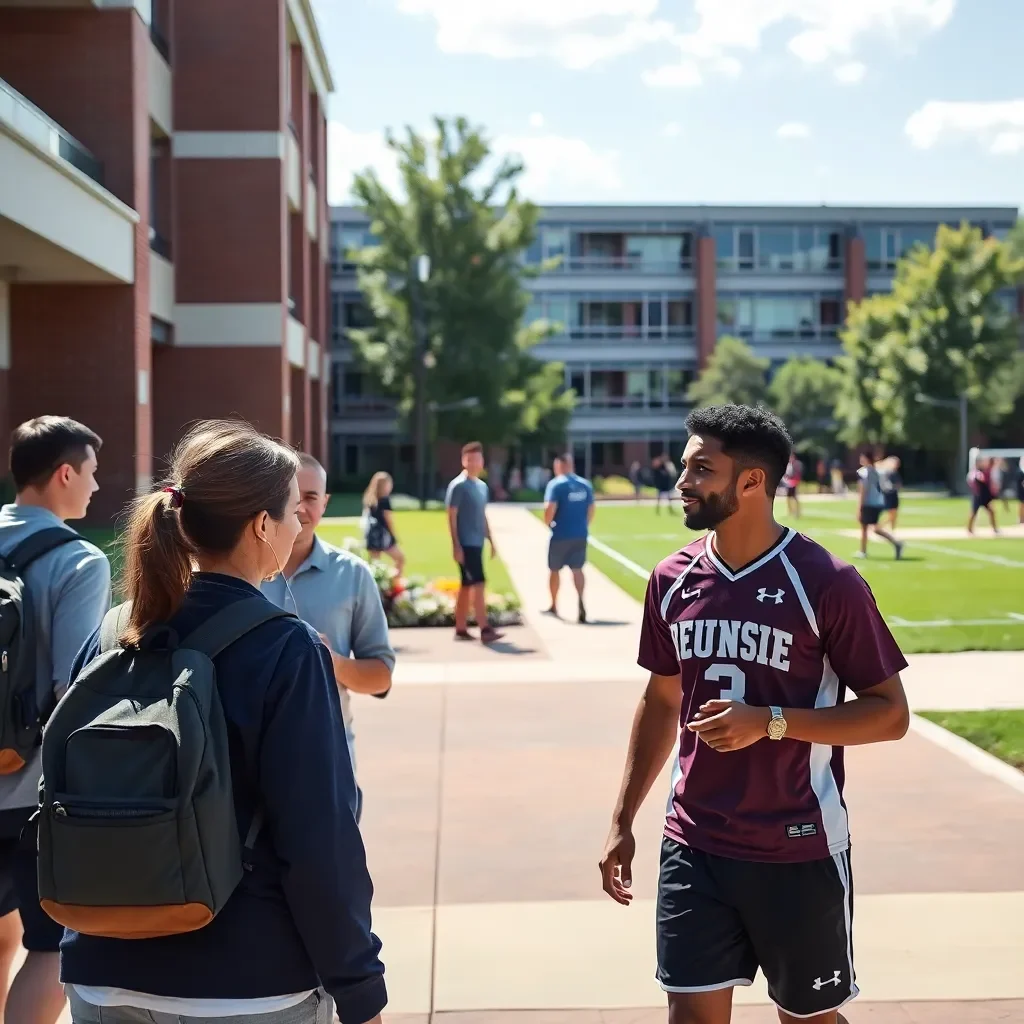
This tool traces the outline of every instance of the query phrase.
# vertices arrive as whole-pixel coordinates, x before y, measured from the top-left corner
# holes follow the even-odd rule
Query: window
[[[578,399],[582,400],[587,396],[586,381],[586,374],[582,371],[572,371],[570,377],[570,386],[576,393]]]
[[[544,317],[549,320],[566,328],[570,325],[570,317],[569,300],[567,296],[561,295],[547,295],[544,299]]]
[[[776,337],[814,336],[816,332],[814,304],[812,296],[788,297],[773,297],[758,297],[754,304],[755,321],[754,327],[756,334]]]
[[[364,375],[359,371],[349,370],[345,370],[343,376],[342,392],[345,397],[360,397],[363,393]]]
[[[688,234],[677,234],[673,235],[627,235],[625,241],[626,259],[629,269],[658,273],[670,273],[691,265],[692,236]]]
[[[665,404],[664,386],[665,380],[665,372],[662,368],[647,370],[648,383],[649,405],[652,408],[664,408]]]
[[[543,303],[539,297],[535,296],[531,299],[523,315],[522,320],[524,324],[528,325],[544,318],[544,314]]]
[[[894,270],[899,259],[909,253],[916,245],[921,244],[929,248],[934,246],[937,225],[912,225],[899,228],[887,227],[872,227],[865,229],[864,236],[867,266],[869,270],[880,271],[889,271]]]
[[[627,405],[631,408],[642,408],[646,405],[647,395],[648,372],[644,370],[628,370],[626,374],[625,390],[627,399]]]
[[[763,227],[759,229],[758,247],[759,257],[758,264],[761,269],[773,271],[794,269],[795,243],[795,233],[792,227]],[[813,247],[813,232],[811,232],[811,244]]]
[[[361,298],[343,302],[343,324],[346,329],[359,329],[371,327],[373,323],[373,316]]]
[[[668,405],[672,407],[678,407],[686,404],[686,393],[693,378],[693,372],[688,370],[672,369],[666,371],[666,384]]]
[[[738,256],[737,265],[739,270],[750,270],[754,268],[755,249],[754,234],[752,229],[740,229],[738,232],[737,245]]]
[[[344,462],[344,471],[346,476],[354,476],[358,474],[359,470],[359,449],[357,445],[351,444],[345,445]]]
[[[541,227],[541,239],[543,250],[543,258],[547,259],[557,256],[568,257],[569,237],[568,229],[564,227]]]
[[[662,329],[663,325],[663,303],[661,298],[647,300],[646,304],[648,333],[659,336],[663,333]]]
[[[712,234],[716,247],[716,255],[717,267],[722,270],[734,270],[735,245],[734,240],[734,230],[732,226],[717,225],[712,228]]]
[[[668,324],[670,328],[693,328],[693,308],[691,300],[671,300],[667,302]]]
[[[335,270],[351,271],[355,269],[355,264],[351,258],[351,253],[376,244],[376,238],[364,226],[347,225],[335,222],[331,226],[331,261]]]
[[[819,322],[823,330],[831,329],[832,334],[842,322],[842,301],[837,298],[821,298],[819,309]]]
[[[592,449],[593,469],[612,469],[620,467],[624,464],[624,442],[592,442]]]

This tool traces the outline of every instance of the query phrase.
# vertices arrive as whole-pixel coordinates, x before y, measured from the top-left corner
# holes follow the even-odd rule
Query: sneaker
[[[854,553],[854,557],[860,559],[866,559],[868,554],[864,551],[859,550]]]
[[[493,628],[488,628],[481,631],[480,638],[481,642],[485,644],[493,643],[503,638],[504,634],[500,631]]]
[[[905,546],[905,542],[896,542],[895,549],[895,556],[896,560],[901,560]]]
[[[557,609],[554,605],[545,610],[543,614],[556,618],[560,617],[559,616]]]
[[[586,611],[584,606],[582,602],[580,602],[578,612],[578,622],[581,624],[585,624],[587,621]]]
[[[466,630],[456,630],[454,634],[454,639],[458,641],[470,641],[476,639],[470,631]]]

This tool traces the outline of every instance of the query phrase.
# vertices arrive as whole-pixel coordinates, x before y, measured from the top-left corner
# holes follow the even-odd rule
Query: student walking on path
[[[475,441],[462,448],[462,472],[450,482],[446,494],[447,515],[454,559],[460,570],[460,585],[455,608],[455,638],[459,640],[475,639],[468,629],[468,619],[471,605],[480,633],[480,640],[485,643],[495,642],[504,635],[490,625],[487,617],[484,562],[484,545],[489,542],[492,559],[496,553],[486,517],[488,494],[487,484],[479,478],[484,468],[483,446]]]
[[[879,473],[874,464],[871,454],[865,451],[860,457],[861,466],[858,472],[859,487],[858,494],[858,520],[861,530],[860,547],[855,556],[866,559],[869,530],[873,529],[876,534],[893,545],[896,559],[901,559],[905,543],[899,541],[879,524],[885,508],[885,500]]]
[[[395,656],[389,640],[387,619],[375,580],[367,564],[360,558],[323,541],[315,532],[327,508],[326,473],[322,465],[309,454],[302,454],[297,478],[300,496],[297,514],[301,528],[282,573],[262,584],[262,593],[280,608],[293,612],[315,629],[330,652],[334,675],[339,692],[347,740],[355,771],[354,733],[350,694],[357,693],[383,698],[390,692]],[[357,822],[362,815],[362,790],[357,786]]]
[[[404,571],[405,557],[399,545],[390,498],[393,488],[393,480],[389,473],[378,472],[373,475],[363,497],[364,533],[364,542],[370,559],[375,561],[383,554],[387,554],[393,561],[399,576]]]
[[[33,646],[4,656],[8,688],[23,680],[28,691],[19,695],[8,690],[5,705],[12,708],[26,701],[44,721],[68,685],[75,656],[100,623],[110,604],[110,568],[107,556],[64,524],[84,517],[97,486],[95,476],[102,440],[90,429],[66,417],[43,416],[22,424],[12,434],[9,469],[17,491],[15,502],[0,509],[0,556],[7,568],[3,579],[21,578],[30,599],[21,606],[29,620],[18,625],[36,640]],[[66,998],[59,979],[59,945],[65,930],[42,911],[38,896],[35,844],[18,841],[37,807],[41,766],[37,735],[31,752],[25,751],[23,766],[0,775],[0,939],[0,1019],[28,1024],[53,1024],[62,1012]],[[7,993],[7,982],[20,938],[28,955]],[[8,602],[0,617],[5,623],[12,606]],[[5,583],[4,598],[12,597]]]
[[[567,567],[571,570],[578,598],[578,623],[585,623],[587,619],[584,601],[585,580],[583,570],[587,557],[588,536],[595,509],[593,486],[589,481],[575,474],[572,454],[565,454],[554,460],[554,476],[547,486],[545,494],[544,522],[551,528],[548,555],[549,583],[551,602],[548,614],[556,616],[561,570]]]
[[[275,607],[260,593],[260,583],[282,571],[300,531],[296,454],[244,424],[217,421],[197,424],[174,453],[168,486],[135,501],[126,532],[124,584],[129,600],[87,645],[76,664],[82,695],[99,694],[104,678],[115,692],[139,692],[131,667],[147,666],[141,681],[155,687],[162,667],[186,662],[209,682],[212,661],[218,702],[209,716],[177,720],[204,725],[208,734],[199,748],[225,760],[224,770],[186,797],[177,782],[190,767],[161,736],[166,731],[135,727],[131,744],[111,730],[94,729],[90,746],[74,759],[64,743],[52,749],[71,803],[55,821],[70,820],[82,808],[125,805],[112,795],[159,785],[164,805],[192,809],[170,833],[115,817],[87,831],[93,856],[80,859],[74,872],[54,872],[54,883],[77,896],[62,904],[64,916],[93,920],[91,931],[68,926],[61,948],[61,965],[75,1024],[135,1024],[146,1021],[200,1024],[223,1018],[271,1024],[329,1024],[331,996],[342,1024],[377,1023],[387,1000],[378,940],[369,926],[372,888],[356,816],[356,790],[330,652],[312,627]],[[184,919],[202,904],[160,906],[174,889],[180,894],[186,877],[235,881],[203,917]],[[109,856],[97,857],[100,830],[123,860],[129,848],[150,869],[134,877]],[[228,807],[205,805],[205,842],[193,844],[199,805],[216,794]],[[89,695],[59,708],[50,727],[61,726]],[[111,775],[126,758],[147,770]],[[92,893],[105,894],[96,914],[83,901]],[[197,860],[222,874],[191,872]],[[140,850],[141,836],[151,836],[152,850]],[[177,677],[163,668],[168,692]],[[124,709],[124,728],[135,721]],[[62,841],[51,827],[49,842]]]

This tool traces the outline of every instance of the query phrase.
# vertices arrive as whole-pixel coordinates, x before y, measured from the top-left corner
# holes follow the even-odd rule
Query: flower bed
[[[389,625],[394,628],[411,627],[454,626],[455,599],[460,585],[458,580],[449,578],[401,577],[390,563],[376,561],[369,564],[383,602]],[[495,627],[522,625],[521,605],[515,593],[501,594],[487,592],[486,599],[489,624]],[[345,548],[366,559],[366,553],[355,540],[345,542]],[[470,621],[476,624],[471,613]]]

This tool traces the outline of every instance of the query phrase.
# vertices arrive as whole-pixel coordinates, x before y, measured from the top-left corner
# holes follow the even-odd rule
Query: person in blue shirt
[[[567,566],[571,570],[578,597],[578,622],[585,623],[584,587],[585,583],[583,568],[586,562],[589,527],[595,511],[593,487],[589,481],[575,474],[572,454],[563,454],[554,460],[554,476],[547,486],[545,493],[544,521],[551,529],[548,556],[549,580],[551,603],[548,613],[557,617],[557,600],[560,587],[560,571]]]

